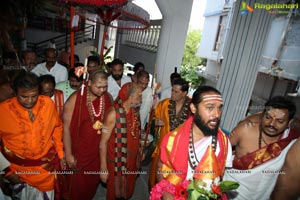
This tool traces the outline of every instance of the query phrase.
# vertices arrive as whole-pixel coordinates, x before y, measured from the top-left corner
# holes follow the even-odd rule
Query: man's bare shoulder
[[[238,124],[233,130],[230,135],[230,138],[237,138],[239,139],[251,137],[257,134],[258,134],[259,127],[260,121],[261,113],[259,113],[249,116],[238,123]]]
[[[75,102],[77,98],[77,92],[75,92],[71,94],[65,103],[65,105],[75,104]]]
[[[259,124],[260,120],[262,116],[262,113],[261,112],[254,114],[247,117],[238,123],[240,124],[243,123],[241,124],[246,124],[250,125],[250,124],[254,125],[255,124]]]
[[[65,102],[64,109],[64,113],[72,112],[72,114],[76,103],[77,95],[79,93],[75,92],[68,98],[69,99]]]

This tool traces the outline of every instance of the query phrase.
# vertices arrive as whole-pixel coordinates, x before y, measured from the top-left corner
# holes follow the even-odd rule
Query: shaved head
[[[91,82],[94,82],[100,79],[102,79],[107,80],[108,76],[106,72],[101,69],[98,69],[94,71],[90,74],[90,78]]]

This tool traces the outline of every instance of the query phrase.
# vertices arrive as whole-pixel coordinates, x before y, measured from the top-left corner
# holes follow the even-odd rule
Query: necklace
[[[92,110],[93,114],[95,117],[99,117],[101,114],[101,110],[103,106],[103,97],[102,95],[99,99],[99,110],[97,114],[96,112],[93,104],[91,101],[90,103]]]
[[[99,98],[99,110],[97,114],[96,111],[92,101],[91,100],[91,96],[89,91],[87,91],[87,105],[90,117],[91,120],[93,125],[93,129],[97,130],[97,134],[101,134],[101,130],[103,126],[103,123],[102,123],[104,116],[104,103],[105,105],[104,99],[104,95],[103,95],[97,98]],[[96,120],[95,122],[95,116],[96,118],[100,117],[100,120]]]
[[[259,133],[258,146],[260,150],[262,146],[262,141],[265,145],[269,145],[268,144],[265,140],[262,135],[262,131],[261,128]]]
[[[199,162],[197,158],[197,157],[194,145],[193,134],[193,124],[191,127],[189,141],[189,162],[192,169],[193,169],[194,171],[197,166]],[[217,143],[217,138],[214,134],[212,137],[212,141],[211,144],[214,151],[214,152],[216,151]]]
[[[197,158],[194,146],[193,135],[193,131],[192,127],[190,131],[189,144],[189,161],[192,169],[195,169],[196,167],[199,162]]]
[[[189,106],[190,102],[189,98],[185,98],[185,100],[180,110],[176,116],[176,102],[172,100],[169,101],[168,109],[169,119],[170,131],[174,130],[176,128],[181,124],[186,121],[187,117],[188,119],[189,111]]]

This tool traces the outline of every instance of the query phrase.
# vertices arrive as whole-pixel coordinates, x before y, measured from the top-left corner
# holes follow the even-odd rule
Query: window
[[[214,49],[212,50],[216,51],[219,51],[220,49],[221,42],[225,27],[225,26],[227,15],[221,15],[219,19],[218,28],[215,42]]]

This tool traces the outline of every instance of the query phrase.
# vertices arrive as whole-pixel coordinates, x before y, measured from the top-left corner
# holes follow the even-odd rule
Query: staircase
[[[35,51],[39,62],[44,58],[44,50],[49,47],[49,43],[54,43],[57,50],[68,50],[70,45],[70,36],[69,21],[61,19],[45,17],[38,16],[28,20],[28,28],[34,28],[43,30],[48,31],[65,33],[58,36],[47,39],[37,43],[33,43],[27,42],[27,48]],[[74,32],[74,45],[96,39],[95,38],[95,25],[89,25],[82,22],[80,25],[80,29]]]

